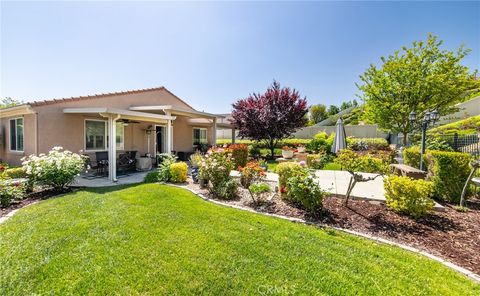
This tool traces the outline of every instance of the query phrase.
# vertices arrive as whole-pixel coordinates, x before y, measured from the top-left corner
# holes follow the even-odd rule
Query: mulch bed
[[[364,233],[408,245],[445,259],[474,272],[480,275],[480,199],[476,198],[468,202],[468,212],[459,212],[447,205],[444,212],[433,212],[425,217],[415,220],[407,216],[394,213],[383,204],[359,200],[351,200],[348,207],[343,206],[343,199],[335,197],[328,197],[324,202],[324,208],[317,218],[309,216],[304,211],[284,202],[276,194],[271,201],[258,205],[253,204],[247,190],[239,189],[239,195],[235,200],[221,201],[226,203],[254,208],[257,211],[297,218]],[[190,182],[187,186],[211,198],[216,199],[205,189],[200,189],[198,185]]]
[[[53,197],[63,193],[67,193],[73,191],[72,189],[68,189],[61,192],[48,189],[41,189],[31,193],[25,198],[21,200],[14,201],[7,207],[0,207],[0,217],[6,216],[6,215],[14,210],[24,207],[35,202]]]

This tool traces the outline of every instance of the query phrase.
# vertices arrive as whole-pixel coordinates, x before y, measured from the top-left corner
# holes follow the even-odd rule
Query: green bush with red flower
[[[5,207],[9,206],[13,201],[17,200],[21,200],[25,195],[26,188],[22,182],[18,181],[13,182],[9,180],[0,180],[0,206]]]

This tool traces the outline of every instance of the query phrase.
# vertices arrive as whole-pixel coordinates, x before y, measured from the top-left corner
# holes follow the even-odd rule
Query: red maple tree
[[[274,149],[280,140],[288,137],[299,128],[304,127],[307,122],[305,115],[307,112],[307,103],[306,98],[301,98],[297,90],[286,87],[282,88],[278,82],[274,81],[264,94],[254,93],[243,99],[241,99],[232,105],[233,107],[231,123],[239,130],[239,136],[243,138],[249,138],[256,141],[265,141],[271,152],[271,157],[274,158]]]

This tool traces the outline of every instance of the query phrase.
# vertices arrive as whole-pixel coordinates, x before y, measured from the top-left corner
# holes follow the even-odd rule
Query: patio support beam
[[[231,131],[232,132],[231,139],[232,144],[235,144],[236,135],[235,134],[235,128],[232,128]]]
[[[173,141],[172,138],[172,120],[167,120],[166,137],[166,147],[167,153],[171,154],[173,149],[172,145]],[[171,116],[171,112],[169,111],[167,111],[165,112],[167,116]]]
[[[213,119],[212,136],[212,146],[216,146],[217,138],[217,119],[215,116]]]
[[[120,117],[120,115],[115,115],[109,114],[108,117],[108,159],[109,159],[108,163],[109,167],[108,172],[110,181],[115,182],[117,181],[116,174],[116,122]]]

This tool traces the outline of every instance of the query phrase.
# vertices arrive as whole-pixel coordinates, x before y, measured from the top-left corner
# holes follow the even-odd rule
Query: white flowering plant
[[[217,196],[223,198],[228,199],[233,197],[238,185],[234,179],[230,176],[230,172],[234,169],[234,163],[230,154],[222,149],[215,150],[210,150],[203,159],[200,164],[200,178],[210,181],[212,185],[210,191]]]
[[[75,177],[79,175],[85,168],[85,157],[67,150],[65,150],[61,147],[54,147],[48,154],[32,155],[23,159],[23,168],[30,179],[35,182],[45,186],[50,186],[57,190],[61,190],[74,181]]]

